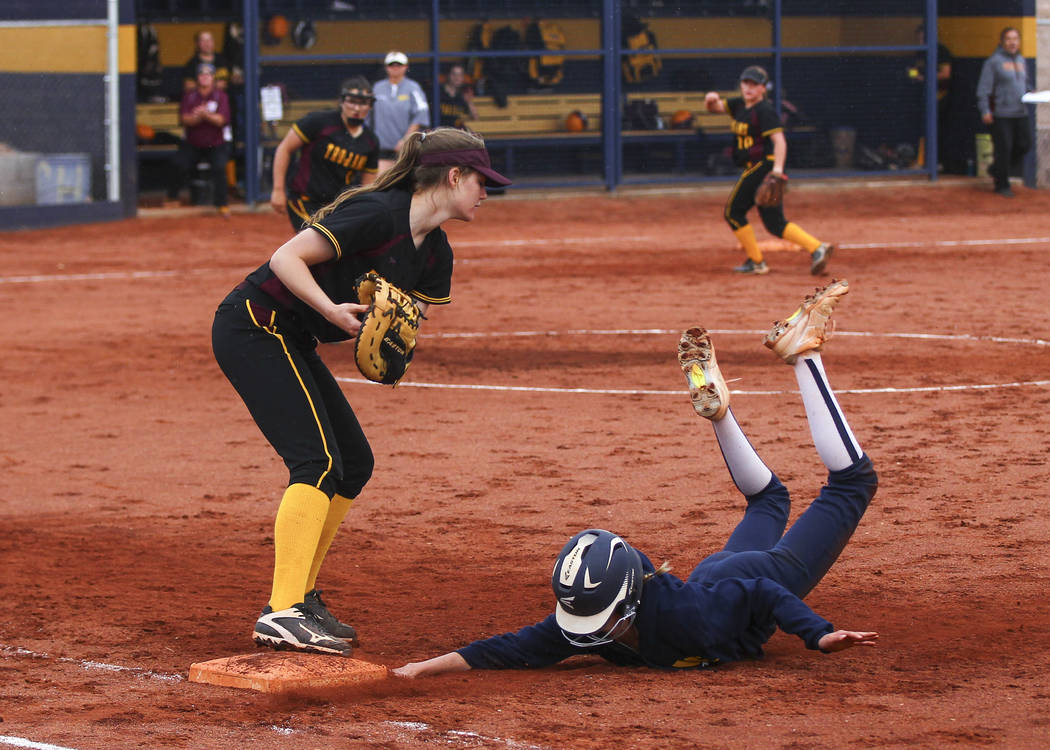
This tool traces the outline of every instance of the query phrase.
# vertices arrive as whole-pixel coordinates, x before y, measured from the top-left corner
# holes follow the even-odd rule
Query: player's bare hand
[[[878,632],[863,632],[839,630],[822,636],[818,643],[820,649],[829,652],[843,651],[856,645],[875,646],[878,639]]]
[[[712,112],[717,112],[721,111],[721,97],[719,93],[714,91],[706,93],[704,102],[707,109]]]
[[[982,122],[985,124],[990,125],[994,123],[994,116],[991,112],[986,114],[982,115]]]
[[[329,322],[350,334],[351,338],[356,337],[360,330],[362,324],[357,315],[365,313],[370,309],[367,305],[356,304],[352,303],[341,303],[334,306],[325,316]]]
[[[414,679],[420,676],[422,663],[410,663],[400,667],[389,671],[394,676],[407,679]]]
[[[274,188],[271,193],[270,200],[270,204],[274,211],[279,214],[284,214],[286,209],[286,194],[284,189],[280,188]]]

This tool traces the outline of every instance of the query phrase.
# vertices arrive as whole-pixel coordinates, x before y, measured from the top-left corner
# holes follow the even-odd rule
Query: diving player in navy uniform
[[[273,184],[270,203],[277,214],[286,212],[294,230],[299,232],[314,213],[335,199],[342,192],[357,183],[365,187],[375,181],[378,169],[379,142],[374,132],[363,123],[375,100],[370,83],[362,75],[345,80],[341,87],[339,109],[312,112],[294,124],[276,149],[273,160]],[[288,177],[288,170],[293,154],[301,150],[301,154],[293,173]]]
[[[749,66],[741,74],[739,83],[742,96],[723,99],[718,92],[708,92],[705,97],[705,105],[709,112],[728,113],[732,119],[731,125],[734,136],[733,159],[744,170],[731,192],[723,215],[747,255],[745,262],[732,270],[746,274],[766,274],[769,270],[757,241],[753,228],[748,222],[747,213],[755,204],[755,192],[769,173],[784,176],[787,143],[780,120],[772,103],[766,99],[768,75],[760,66]],[[785,219],[782,205],[758,208],[763,225],[770,233],[802,247],[810,254],[812,275],[823,274],[834,247],[814,237],[797,225]]]
[[[372,184],[346,192],[312,217],[305,228],[276,250],[270,259],[239,284],[217,308],[212,332],[215,357],[262,432],[288,467],[289,479],[279,507],[274,528],[274,573],[270,598],[255,626],[253,638],[257,644],[276,648],[349,656],[357,632],[331,615],[315,586],[318,573],[342,519],[373,473],[372,449],[343,391],[317,353],[317,343],[353,340],[362,326],[358,316],[369,309],[356,298],[356,279],[373,270],[411,296],[424,314],[430,305],[449,304],[453,253],[441,224],[449,220],[472,221],[490,186],[507,186],[510,181],[493,170],[481,137],[458,129],[440,128],[428,133],[415,133],[408,139],[395,165]]]
[[[621,537],[603,529],[588,529],[573,536],[558,555],[552,577],[556,612],[533,626],[474,642],[453,652],[395,669],[394,675],[410,678],[452,671],[544,667],[578,654],[596,654],[617,665],[674,668],[708,667],[735,660],[759,658],[777,627],[800,638],[809,649],[832,653],[857,645],[875,645],[878,633],[837,629],[802,601],[838,558],[876,492],[877,478],[870,459],[863,453],[828,384],[819,351],[831,332],[828,322],[834,306],[849,289],[846,281],[837,281],[807,298],[793,315],[773,326],[764,343],[795,369],[816,450],[829,471],[827,484],[785,535],[790,505],[788,491],[760,458],[729,410],[729,392],[718,367],[709,335],[703,328],[688,329],[681,337],[678,354],[696,413],[710,420],[732,479],[747,501],[745,513],[723,549],[703,559],[684,581],[669,573],[667,564],[658,567]]]

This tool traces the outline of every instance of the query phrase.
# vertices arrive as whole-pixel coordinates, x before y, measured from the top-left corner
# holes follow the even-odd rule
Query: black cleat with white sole
[[[289,608],[275,612],[266,607],[256,623],[252,639],[257,645],[275,649],[345,656],[350,657],[353,651],[352,645],[328,632],[317,618],[305,608],[303,603],[298,603]]]

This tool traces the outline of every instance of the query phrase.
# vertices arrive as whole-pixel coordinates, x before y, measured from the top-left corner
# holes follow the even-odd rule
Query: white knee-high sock
[[[793,367],[801,392],[814,444],[821,459],[829,471],[838,471],[849,467],[861,457],[862,451],[846,420],[828,383],[819,352],[810,352],[799,356]]]
[[[722,419],[711,422],[724,459],[733,481],[743,495],[750,496],[764,489],[772,478],[772,473],[759,456],[742,431],[730,408]]]

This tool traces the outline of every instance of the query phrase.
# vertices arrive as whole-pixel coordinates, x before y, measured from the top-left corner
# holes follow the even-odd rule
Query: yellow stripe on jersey
[[[328,459],[328,464],[315,486],[318,490],[332,468],[333,459],[328,447],[326,438],[314,403],[309,391],[306,386],[285,343],[283,335],[277,332],[275,328],[276,312],[270,311],[270,320],[264,325],[256,318],[251,301],[245,301],[247,311],[254,324],[277,339],[305,396],[317,426],[323,449]]]
[[[335,251],[337,260],[341,257],[342,253],[340,245],[338,241],[332,233],[328,229],[321,225],[317,224],[312,224],[311,227],[326,236],[333,247]]]
[[[783,132],[783,127],[777,127],[764,132],[763,130],[762,135],[763,137],[767,137],[772,134],[779,132]]]
[[[291,126],[292,129],[304,143],[309,143],[310,139],[307,137],[305,135],[298,126],[296,123]]]
[[[451,300],[450,296],[438,298],[425,295],[415,290],[413,290],[410,295],[429,304],[448,304]]]

